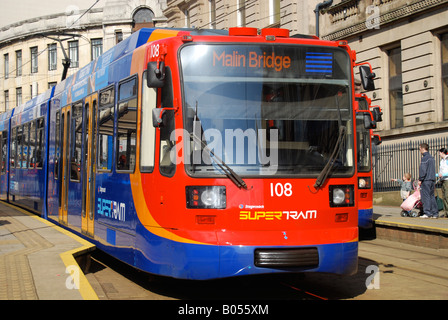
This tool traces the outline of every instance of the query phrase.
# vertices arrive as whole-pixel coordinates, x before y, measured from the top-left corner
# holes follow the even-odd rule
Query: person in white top
[[[439,151],[440,160],[439,171],[436,178],[439,178],[442,184],[442,197],[444,205],[444,216],[448,218],[448,152],[446,148],[441,148]]]

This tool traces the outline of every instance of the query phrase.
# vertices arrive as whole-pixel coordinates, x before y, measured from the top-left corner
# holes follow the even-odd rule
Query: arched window
[[[133,32],[134,32],[144,27],[154,27],[153,19],[155,16],[153,12],[153,11],[148,8],[140,8],[134,13],[133,17],[133,21],[134,25]]]

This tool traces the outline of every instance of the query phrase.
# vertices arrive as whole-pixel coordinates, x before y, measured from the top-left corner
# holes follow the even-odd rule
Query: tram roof
[[[66,96],[63,100],[69,99],[73,102],[78,100],[90,93],[105,87],[109,85],[110,77],[108,68],[120,59],[131,53],[137,48],[149,42],[165,38],[174,37],[182,31],[197,35],[226,35],[228,32],[224,30],[202,30],[179,28],[180,29],[162,28],[142,28],[101,55],[97,58],[63,81],[57,84],[55,90],[54,95],[56,96],[71,88],[71,93],[66,92]],[[129,63],[125,62],[119,68],[114,70],[125,78],[127,72],[126,68]],[[61,101],[63,103],[69,101]]]

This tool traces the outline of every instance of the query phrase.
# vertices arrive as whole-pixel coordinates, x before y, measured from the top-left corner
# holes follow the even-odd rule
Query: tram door
[[[72,107],[68,106],[61,109],[60,118],[60,129],[58,133],[59,135],[59,173],[60,177],[59,186],[59,221],[61,224],[68,225],[67,207],[68,209],[68,190],[70,175],[69,151],[70,123],[70,118],[71,108]]]
[[[85,129],[83,138],[84,140],[84,159],[83,180],[82,219],[82,231],[83,233],[92,237],[94,236],[95,199],[95,184],[96,162],[97,118],[97,107],[98,95],[95,93],[85,99]]]

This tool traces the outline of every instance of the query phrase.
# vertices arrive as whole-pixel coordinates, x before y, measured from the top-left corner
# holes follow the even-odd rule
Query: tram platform
[[[375,224],[376,237],[382,239],[406,243],[408,244],[439,249],[448,249],[448,218],[428,219],[405,217],[401,217],[401,208],[397,206],[373,206],[373,217]]]
[[[75,257],[95,249],[94,245],[58,226],[26,211],[0,201],[0,300],[70,300],[99,299],[90,285],[76,262]]]

